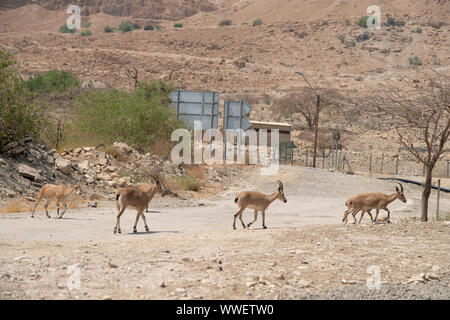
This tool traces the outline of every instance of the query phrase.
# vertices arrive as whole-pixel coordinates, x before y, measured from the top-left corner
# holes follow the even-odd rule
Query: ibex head
[[[400,187],[400,190],[396,185],[395,190],[397,193],[397,198],[403,202],[406,203],[407,201],[404,195],[403,188],[402,184],[400,183],[398,183]]]
[[[287,201],[287,200],[284,194],[284,187],[281,181],[279,180],[275,181],[277,182],[279,186],[278,189],[278,198],[279,200],[284,202],[285,204]]]
[[[150,174],[149,177],[153,180],[157,187],[157,193],[158,191],[161,195],[163,197],[171,192],[165,187],[163,185],[160,180],[159,175],[155,174]]]

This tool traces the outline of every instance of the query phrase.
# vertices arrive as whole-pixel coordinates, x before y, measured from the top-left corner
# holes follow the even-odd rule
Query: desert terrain
[[[422,181],[422,164],[401,150],[395,130],[381,120],[352,109],[325,112],[321,117],[320,137],[328,137],[334,128],[341,132],[342,147],[353,167],[350,173],[304,167],[304,148],[311,148],[311,132],[299,118],[293,124],[292,138],[297,146],[294,166],[282,165],[275,176],[262,176],[258,166],[178,166],[161,156],[139,153],[125,145],[128,161],[120,161],[95,145],[57,151],[24,138],[0,152],[0,299],[426,299],[450,299],[450,225],[448,221],[435,221],[437,194],[433,189],[430,199],[429,222],[419,222],[422,188],[403,182],[407,202],[394,201],[390,206],[392,223],[371,223],[367,214],[361,224],[341,225],[346,199],[362,192],[394,192],[395,182],[376,178],[392,178],[395,164],[393,156],[400,154],[402,177]],[[82,23],[88,23],[92,36],[59,33],[58,29],[66,22],[68,1],[8,1],[0,3],[0,49],[11,52],[18,61],[18,71],[23,79],[54,69],[68,70],[79,78],[83,87],[133,89],[134,83],[125,71],[135,67],[141,79],[168,79],[179,89],[219,91],[222,99],[244,99],[252,105],[251,120],[292,122],[292,117],[279,112],[278,99],[304,89],[307,84],[294,71],[301,70],[319,93],[332,89],[344,96],[355,95],[362,97],[387,83],[402,87],[412,83],[418,88],[425,86],[423,71],[433,70],[449,75],[450,3],[444,0],[422,0],[379,1],[383,23],[387,13],[405,22],[402,26],[384,26],[379,30],[368,30],[357,25],[371,1],[242,0],[150,1],[143,7],[141,1],[99,1],[81,2]],[[199,191],[180,191],[166,197],[156,196],[145,215],[151,231],[145,232],[140,220],[137,233],[132,233],[136,211],[127,209],[121,220],[122,234],[112,234],[117,212],[113,199],[117,188],[138,183],[132,173],[143,167],[159,170],[169,181],[189,173],[200,181]],[[261,227],[261,214],[250,229],[232,228],[233,215],[239,209],[233,200],[240,191],[257,190],[267,194],[276,191],[276,179],[283,180],[287,202],[274,201],[266,215],[267,230]],[[29,216],[42,183],[72,182],[82,180],[82,193],[72,199],[63,219],[55,219],[56,207],[50,206],[51,219],[46,218],[41,203],[34,219]],[[138,24],[159,26],[159,30],[105,33],[104,26],[117,27],[124,19]],[[381,152],[389,158],[384,174],[367,173],[368,153],[374,153],[374,165],[378,166]],[[450,188],[450,180],[446,175],[446,162],[450,157],[447,151],[436,169],[433,184],[440,178],[443,187]],[[440,198],[440,217],[450,217],[450,194],[442,191]],[[47,97],[51,104],[61,98],[63,107],[73,98],[70,94]],[[373,268],[379,270],[379,287],[372,289],[366,284],[373,283]],[[253,219],[253,210],[246,210],[243,217],[246,224]],[[421,66],[412,66],[408,58],[420,58]],[[71,280],[79,272],[79,285],[73,288]],[[230,26],[218,25],[225,19],[232,21]],[[263,23],[253,26],[255,19]]]
[[[2,251],[0,266],[1,299],[318,299],[450,299],[449,230],[450,224],[446,221],[421,223],[414,219],[420,207],[420,188],[405,186],[406,203],[394,202],[391,207],[392,223],[370,224],[370,219],[366,215],[361,225],[353,225],[351,217],[347,226],[341,224],[345,197],[352,194],[354,189],[388,191],[393,189],[392,183],[371,178],[332,173],[325,170],[283,166],[276,177],[284,181],[287,203],[275,202],[266,215],[267,230],[261,227],[261,214],[251,229],[243,229],[237,222],[237,230],[232,229],[233,214],[238,211],[233,199],[239,190],[254,189],[269,193],[277,186],[254,172],[249,172],[250,178],[239,179],[238,186],[222,192],[213,198],[187,201],[157,197],[146,215],[151,231],[144,232],[141,220],[138,225],[138,233],[132,233],[135,211],[126,211],[121,220],[122,234],[112,234],[117,209],[112,202],[103,202],[96,208],[83,207],[68,210],[63,219],[55,219],[55,210],[50,210],[51,219],[46,218],[41,209],[33,220],[28,212],[0,214],[0,240]],[[366,269],[373,265],[380,267],[380,289],[367,289],[367,280],[370,276]],[[71,290],[67,283],[71,275],[66,268],[79,263],[81,287]],[[244,222],[249,223],[254,213],[250,210],[244,213]],[[447,195],[441,202],[443,208],[450,208],[450,199]]]

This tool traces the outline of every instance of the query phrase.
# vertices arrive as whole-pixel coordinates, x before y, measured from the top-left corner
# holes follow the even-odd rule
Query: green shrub
[[[82,24],[82,28],[88,28],[92,26],[92,23],[89,21],[87,21]]]
[[[194,191],[198,191],[199,189],[199,184],[196,178],[189,175],[185,175],[185,176],[178,177],[177,180],[182,186],[184,189],[185,190]]]
[[[405,24],[405,22],[400,20],[397,20],[388,13],[386,15],[386,21],[385,25],[388,26],[404,26]]]
[[[435,66],[441,65],[441,64],[440,60],[436,54],[434,54],[433,57],[433,65],[437,65]]]
[[[230,26],[232,25],[232,21],[228,19],[223,19],[225,20],[220,21],[219,26]]]
[[[79,82],[74,75],[67,71],[61,70],[50,70],[34,77],[30,77],[30,79],[24,82],[25,86],[31,91],[46,92],[54,92],[61,93],[75,87],[79,87],[80,83]]]
[[[104,32],[107,33],[113,33],[114,31],[115,30],[111,27],[107,25],[107,26],[104,27]]]
[[[344,34],[340,34],[339,36],[338,34],[338,39],[342,42],[340,43],[344,43],[346,36]]]
[[[122,21],[119,26],[119,30],[123,32],[129,32],[133,30],[133,25],[130,21],[126,20],[127,21]]]
[[[33,98],[20,78],[16,68],[16,62],[8,52],[0,50],[0,143],[0,148],[13,141],[29,136],[39,138],[42,129],[47,127],[47,120],[42,106],[38,106],[33,102]]]
[[[182,28],[183,26],[183,24],[181,23],[175,23],[174,26],[176,28]]]
[[[144,30],[154,30],[155,28],[154,29],[153,25],[146,25],[144,28]]]
[[[351,21],[347,19],[346,18],[345,23],[347,26],[351,25]]]
[[[410,64],[411,65],[415,67],[423,65],[422,64],[422,63],[418,56],[416,56],[413,58],[411,57],[408,59]]]
[[[254,20],[252,24],[253,27],[258,26],[263,24],[262,20],[259,18],[258,18]]]
[[[115,89],[108,91],[91,91],[77,98],[76,105],[75,119],[68,130],[69,134],[66,137],[65,143],[74,146],[74,141],[81,143],[88,141],[93,141],[107,145],[111,144],[116,141],[122,141],[142,152],[148,152],[154,142],[166,141],[167,148],[171,146],[170,138],[173,130],[182,127],[182,121],[177,119],[172,108],[167,107],[170,102],[167,94],[174,89],[163,81],[153,81],[146,83],[140,83],[141,87],[129,92]]]
[[[360,18],[358,22],[358,25],[361,27],[367,28],[367,21],[369,17],[368,16],[364,16]]]
[[[59,32],[62,33],[71,33],[71,34],[75,33],[75,29],[69,29],[69,26],[68,28],[67,24],[65,24],[59,28]]]
[[[85,30],[87,31],[83,31],[81,32],[81,36],[91,36],[93,33],[89,30]]]
[[[142,28],[141,25],[140,25],[136,23],[134,24],[133,25],[133,29],[141,29]]]
[[[159,31],[163,29],[162,28],[160,25],[156,25],[155,28],[155,30]]]

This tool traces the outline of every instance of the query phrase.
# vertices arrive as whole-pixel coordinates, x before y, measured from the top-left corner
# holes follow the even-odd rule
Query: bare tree
[[[296,114],[301,116],[309,129],[313,129],[315,124],[316,110],[316,98],[307,87],[291,92],[275,101],[274,108],[274,112],[278,113],[281,116],[289,115],[292,123]],[[338,111],[341,106],[345,103],[344,97],[335,90],[331,89],[319,89],[321,103],[320,112],[325,110],[330,111]]]
[[[131,69],[126,68],[126,73],[128,77],[133,79],[134,81],[135,88],[140,87],[141,87],[140,83],[138,79],[138,71],[136,67],[133,67],[134,71],[134,74]]]
[[[417,159],[424,164],[426,171],[425,183],[422,195],[421,221],[428,221],[428,202],[431,191],[432,179],[432,172],[437,162],[444,152],[450,133],[450,80],[449,76],[435,72],[425,75],[424,86],[409,84],[406,89],[391,85],[374,95],[374,99],[369,99],[370,103],[375,107],[376,111],[388,121],[392,122],[397,133],[399,142],[405,148]]]

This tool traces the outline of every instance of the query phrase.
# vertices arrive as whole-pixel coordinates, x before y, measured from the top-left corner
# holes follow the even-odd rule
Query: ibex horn
[[[278,183],[280,188],[281,188],[283,191],[284,187],[281,181],[279,180],[275,181]]]

